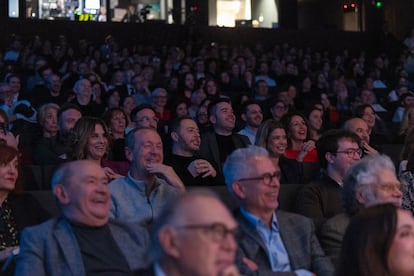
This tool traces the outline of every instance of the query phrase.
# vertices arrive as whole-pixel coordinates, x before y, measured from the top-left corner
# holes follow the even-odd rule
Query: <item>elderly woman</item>
[[[293,159],[289,159],[284,156],[287,146],[287,140],[286,133],[284,127],[281,123],[276,121],[272,119],[269,119],[262,123],[257,132],[256,137],[255,145],[260,146],[267,149],[270,157],[275,167],[280,169],[281,173],[280,182],[282,184],[303,184],[303,176],[302,167],[300,163]]]
[[[87,159],[95,162],[104,168],[107,176],[112,179],[127,175],[129,168],[126,162],[118,162],[106,160],[107,155],[109,148],[109,141],[110,137],[108,129],[103,120],[93,117],[83,117],[78,120],[73,129],[73,132],[75,139],[73,154],[72,159],[77,160]]]
[[[48,219],[50,215],[46,212],[34,198],[28,194],[21,193],[22,188],[18,186],[17,181],[19,175],[18,168],[18,151],[13,147],[9,146],[4,143],[0,143],[0,229],[0,265],[7,257],[11,255],[13,250],[19,247],[19,238],[22,230],[26,227],[38,224]]]

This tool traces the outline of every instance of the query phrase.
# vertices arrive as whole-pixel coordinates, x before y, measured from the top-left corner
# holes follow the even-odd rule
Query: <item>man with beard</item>
[[[263,120],[263,115],[262,110],[259,104],[253,101],[248,101],[244,103],[243,103],[241,111],[242,111],[241,117],[242,119],[245,123],[245,127],[237,133],[247,136],[249,139],[251,144],[254,145],[256,137],[256,133],[259,127]]]
[[[154,128],[136,128],[129,132],[126,138],[126,142],[125,155],[131,165],[127,176],[113,180],[109,185],[111,193],[111,201],[110,216],[123,221],[132,222],[139,222],[144,224],[151,225],[158,216],[162,208],[166,202],[179,193],[185,190],[184,185],[172,167],[163,164],[163,144],[160,136]]]
[[[228,155],[230,155],[235,149],[240,148],[250,145],[250,141],[246,136],[234,133],[235,123],[236,119],[229,99],[221,98],[220,99],[209,104],[208,111],[209,119],[213,127],[213,131],[205,133],[201,139],[200,152],[201,157],[207,160],[211,160],[221,178],[222,172],[222,165],[225,161]]]
[[[172,166],[178,175],[182,180],[186,186],[200,186],[213,185],[217,184],[216,175],[217,177],[217,172],[209,161],[198,157],[197,153],[200,148],[201,141],[200,136],[199,129],[195,121],[190,117],[181,117],[183,118],[178,118],[171,124],[172,154],[166,159],[166,164]]]

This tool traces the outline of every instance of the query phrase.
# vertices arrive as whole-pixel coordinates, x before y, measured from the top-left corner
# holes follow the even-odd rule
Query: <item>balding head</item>
[[[360,137],[361,141],[366,142],[368,145],[370,140],[370,135],[368,126],[366,122],[363,119],[359,118],[352,118],[348,120],[344,124],[343,128],[356,134]]]

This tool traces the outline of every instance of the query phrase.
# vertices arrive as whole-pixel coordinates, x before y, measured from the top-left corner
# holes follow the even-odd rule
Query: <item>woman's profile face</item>
[[[323,121],[322,116],[323,115],[321,110],[315,109],[309,114],[309,122],[311,129],[313,129],[317,131],[321,130]]]
[[[405,210],[399,209],[397,212],[397,219],[396,232],[389,251],[387,258],[388,266],[391,276],[397,276],[414,275],[414,219],[411,213]]]
[[[0,164],[0,190],[6,191],[10,192],[10,191],[14,190],[16,181],[18,176],[18,160],[16,155],[10,162],[9,162],[5,164]]]

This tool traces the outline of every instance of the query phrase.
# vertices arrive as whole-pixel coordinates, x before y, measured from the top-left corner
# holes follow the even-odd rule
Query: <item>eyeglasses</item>
[[[176,228],[187,229],[194,230],[201,229],[208,233],[213,241],[216,242],[222,242],[229,234],[235,237],[238,232],[237,228],[233,229],[228,229],[224,224],[220,223],[215,223],[211,224],[194,224],[188,225],[176,226]]]
[[[277,171],[272,174],[268,173],[267,173],[263,175],[258,177],[248,178],[244,178],[237,180],[240,181],[245,181],[258,180],[262,180],[265,185],[270,185],[274,178],[278,179],[279,181],[280,177],[280,171]]]
[[[379,189],[389,193],[396,191],[402,191],[403,189],[403,187],[401,183],[399,182],[395,182],[397,183],[379,183],[376,185],[380,188]]]
[[[159,118],[156,117],[150,118],[146,116],[145,116],[141,118],[136,120],[136,123],[146,123],[151,121],[157,123],[158,123],[159,119]]]
[[[334,153],[343,153],[347,155],[349,157],[354,157],[356,153],[359,157],[362,157],[363,153],[363,150],[360,148],[356,149],[349,149],[342,151],[337,151]]]

